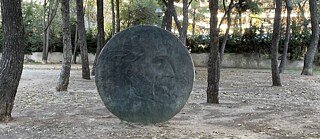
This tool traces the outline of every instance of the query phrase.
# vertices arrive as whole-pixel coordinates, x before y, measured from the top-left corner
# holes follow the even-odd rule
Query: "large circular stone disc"
[[[194,67],[189,53],[179,39],[169,32],[157,27],[149,26],[137,26],[125,30],[114,36],[105,46],[98,59],[96,67],[96,84],[99,93],[104,103],[108,110],[122,120],[141,123],[156,123],[166,121],[170,119],[182,109],[186,102],[192,90],[194,78]]]

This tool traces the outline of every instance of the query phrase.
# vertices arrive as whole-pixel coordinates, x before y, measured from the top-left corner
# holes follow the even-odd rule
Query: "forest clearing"
[[[13,121],[6,123],[0,123],[0,138],[6,139],[11,138],[115,138],[208,138],[250,138],[254,139],[261,138],[320,138],[320,86],[319,75],[309,76],[304,76],[300,75],[300,70],[290,70],[280,75],[284,86],[280,87],[272,87],[271,74],[271,70],[267,69],[243,69],[221,68],[220,93],[220,104],[206,104],[207,68],[196,67],[196,76],[193,89],[188,101],[180,113],[167,122],[154,125],[142,125],[123,122],[109,112],[105,107],[96,89],[94,78],[87,80],[81,78],[81,65],[72,65],[70,84],[67,92],[55,92],[55,86],[60,70],[61,65],[47,65],[25,64],[12,113]]]

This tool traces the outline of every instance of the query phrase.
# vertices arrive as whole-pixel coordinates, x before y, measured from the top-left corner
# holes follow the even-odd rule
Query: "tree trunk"
[[[178,19],[177,13],[174,7],[174,5],[172,6],[169,4],[170,0],[168,1],[168,5],[167,7],[170,12],[171,13],[176,24],[177,29],[178,29],[179,34],[179,38],[185,45],[185,41],[184,40],[187,36],[186,37],[188,18],[187,13],[184,12],[184,16],[183,18],[185,19],[182,19],[187,21],[183,23],[183,25],[182,27],[180,21]],[[183,4],[186,9],[183,10],[187,12],[188,5],[187,1],[184,1],[184,4]],[[186,30],[183,30],[184,27],[183,26],[186,26]]]
[[[116,0],[116,32],[120,32],[120,9],[119,0]]]
[[[46,48],[48,47],[46,47],[47,41],[47,30],[45,29],[46,27],[46,19],[47,15],[46,17],[47,0],[44,0],[43,9],[43,24],[42,22],[43,26],[43,41],[42,39],[43,43],[42,58],[42,62],[43,64],[47,64],[47,55],[46,51],[47,52]]]
[[[188,0],[183,0],[183,25],[182,25],[180,37],[179,37],[183,44],[186,45],[187,34],[188,26]]]
[[[47,33],[43,35],[46,35],[46,40],[45,44],[44,48],[45,46],[45,51],[42,53],[44,53],[43,58],[45,61],[43,61],[46,65],[47,63],[49,49],[50,33],[50,26],[49,22],[52,17],[51,18],[52,14],[51,16],[52,8],[51,10],[52,3],[50,3],[49,6],[49,11],[47,17],[47,21],[46,26],[47,26],[49,27],[45,27],[45,33]]]
[[[115,33],[115,12],[114,9],[115,11],[114,0],[111,0],[111,4],[112,18],[112,37]],[[98,4],[97,7],[99,6]],[[98,10],[97,12],[99,12]],[[94,72],[93,70],[92,72]]]
[[[303,21],[302,25],[304,28],[308,28],[307,27],[309,23],[309,22],[305,15],[305,10],[304,12],[305,8],[305,5],[308,0],[306,0],[301,3],[297,3],[299,9],[300,17],[301,17]]]
[[[283,52],[282,53],[281,62],[279,66],[279,73],[283,73],[283,71],[284,71],[287,60],[287,53],[290,39],[290,35],[291,21],[291,14],[292,8],[290,0],[286,0],[287,17],[286,22],[286,30],[284,44]]]
[[[207,95],[207,103],[214,103],[218,104],[219,102],[219,97],[218,99],[219,91],[220,69],[220,65],[219,48],[219,39],[218,41],[219,32],[217,27],[218,23],[218,17],[217,19],[218,9],[218,0],[210,0],[209,2],[210,16],[210,53],[208,63],[208,77],[207,82],[208,80]]]
[[[75,37],[74,35],[75,39],[74,40],[74,50],[72,60],[72,61],[75,65],[77,63],[76,60],[77,53],[78,47],[78,25],[76,25]]]
[[[220,47],[220,61],[222,64],[223,60],[224,54],[226,44],[228,40],[230,27],[231,25],[231,12],[233,8],[233,0],[231,0],[229,5],[227,11],[224,12],[226,12],[227,20],[227,28],[224,36],[223,41]]]
[[[281,21],[282,2],[282,1],[283,0],[276,0],[275,19],[274,17],[273,33],[272,38],[271,53],[272,57],[271,60],[272,78],[273,86],[281,86],[281,82],[280,77],[278,65],[278,48],[280,39]]]
[[[176,24],[176,27],[179,33],[180,36],[182,33],[182,29],[180,21],[179,22],[178,18],[175,8],[174,7],[170,10],[172,10],[173,18]]]
[[[68,86],[69,82],[70,73],[71,67],[72,49],[71,38],[70,21],[70,17],[69,0],[61,0],[61,4],[62,22],[63,42],[63,62],[62,67],[58,81],[56,89],[58,91],[67,91]]]
[[[165,14],[166,20],[164,21],[166,21],[165,25],[165,29],[171,32],[172,30],[172,20],[174,5],[174,0],[168,0],[166,14],[165,12],[166,16]]]
[[[8,122],[12,119],[11,114],[13,108],[15,96],[16,96],[17,90],[21,76],[23,68],[24,52],[25,46],[24,33],[22,13],[21,4],[21,0],[1,0],[2,30],[3,28],[3,53],[2,57],[0,61],[0,121]]]
[[[240,15],[239,22],[239,28],[240,32],[239,32],[242,39],[242,29],[243,31],[242,26],[242,12],[239,12],[239,17]]]
[[[86,9],[85,7],[87,14],[87,21],[88,29],[91,30],[91,22],[90,21],[91,19],[90,16],[91,18],[90,13],[92,10],[91,8],[93,7],[89,4],[91,3],[87,3],[86,5]]]
[[[195,34],[195,27],[196,13],[196,8],[194,8],[193,11],[192,15],[193,15],[192,29],[192,36],[196,35]]]
[[[83,0],[76,0],[77,6],[77,26],[78,38],[78,42],[80,49],[81,56],[82,70],[82,78],[90,80],[90,72],[88,56],[88,52],[86,38],[86,34],[84,22],[84,17],[83,4]]]
[[[48,1],[45,0],[44,2],[43,9],[43,49],[42,62],[43,64],[47,64],[48,54],[49,50],[50,32],[50,30],[51,24],[57,12],[58,5],[59,5],[57,0],[54,1],[54,3],[50,2],[49,5],[48,9],[49,7],[48,15],[46,15],[46,10]]]
[[[312,75],[313,73],[313,64],[315,53],[316,53],[319,39],[319,25],[317,11],[317,4],[316,0],[309,0],[310,11],[311,19],[311,25],[312,29],[311,42],[307,50],[307,52],[304,58],[304,66],[301,75]]]
[[[102,4],[103,6],[103,0],[97,0],[97,28],[98,32],[97,39],[97,49],[95,58],[92,71],[91,73],[94,77],[95,73],[96,62],[102,49],[104,46],[105,39],[104,26],[104,22],[103,9]]]
[[[169,14],[168,8],[164,13],[164,15],[162,19],[161,28],[165,29],[166,31],[167,29],[166,28],[168,19],[168,12]],[[168,31],[169,31],[170,30],[168,30]]]

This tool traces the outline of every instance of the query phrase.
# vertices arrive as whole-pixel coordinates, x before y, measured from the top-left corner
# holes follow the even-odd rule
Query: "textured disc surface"
[[[188,51],[178,38],[169,32],[157,27],[149,26],[136,26],[120,32],[111,39],[104,47],[99,56],[96,67],[96,84],[99,93],[104,103],[108,110],[122,120],[140,123],[155,123],[167,121],[179,112],[185,104],[192,90],[194,78],[194,69],[191,57]]]

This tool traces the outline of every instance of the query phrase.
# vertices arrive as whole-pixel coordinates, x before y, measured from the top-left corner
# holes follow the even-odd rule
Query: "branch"
[[[187,6],[189,9],[189,7],[191,4],[193,0],[190,0]]]
[[[44,29],[45,30],[47,30],[51,24],[57,12],[57,8],[59,4],[58,0],[55,0],[55,6],[52,10],[49,21],[48,22]]]
[[[162,1],[165,5],[167,8],[167,4],[168,4],[166,0],[162,0]]]
[[[286,8],[292,10],[292,5],[291,0],[286,0]]]
[[[226,16],[228,12],[230,12],[236,5],[237,4],[233,4],[233,0],[231,0],[231,1],[228,7],[228,11],[227,8],[226,10],[225,3],[223,3],[224,5],[225,14],[223,16],[219,24],[218,28],[220,31],[220,28],[222,24],[222,23]]]
[[[176,25],[176,26],[178,30],[180,36],[182,32],[181,24],[177,17],[177,14],[175,9],[174,6],[172,10],[173,12],[172,11],[173,15]]]

